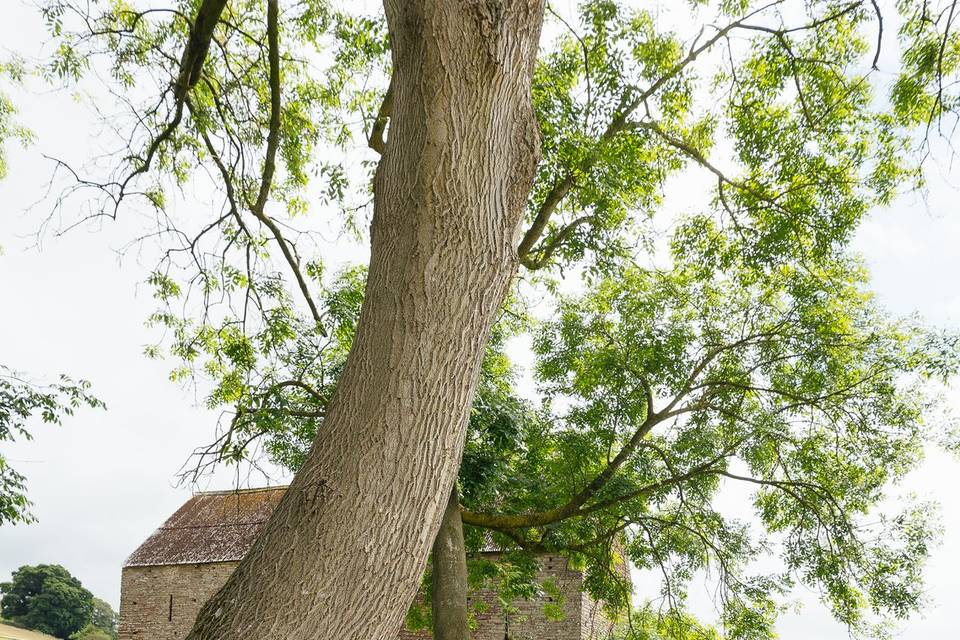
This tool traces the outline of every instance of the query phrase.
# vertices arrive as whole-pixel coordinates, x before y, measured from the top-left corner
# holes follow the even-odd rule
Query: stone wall
[[[226,581],[238,563],[234,562],[123,568],[122,577],[119,634],[120,640],[183,640],[189,631],[201,607]],[[541,568],[537,580],[551,579],[562,594],[563,617],[558,620],[546,619],[543,606],[554,599],[546,594],[534,599],[514,602],[516,610],[506,621],[493,590],[482,590],[472,594],[470,604],[482,608],[482,612],[476,614],[477,628],[472,634],[473,640],[504,640],[509,630],[509,640],[603,640],[609,636],[610,626],[599,607],[582,591],[582,575],[577,571],[569,569],[565,558],[558,555],[545,555],[540,558]],[[427,640],[431,635],[427,632],[400,631],[398,640]]]
[[[149,567],[125,567],[122,572],[119,635],[120,640],[183,640],[191,628],[201,607],[226,581],[237,565],[237,561],[217,563],[172,565]]]
[[[469,602],[472,607],[483,609],[475,614],[476,628],[471,635],[473,640],[538,640],[605,640],[610,635],[611,625],[604,615],[601,608],[588,596],[582,592],[582,574],[578,571],[569,569],[566,558],[558,555],[544,555],[539,558],[541,569],[536,580],[540,582],[550,578],[561,594],[563,615],[559,620],[548,619],[544,612],[545,605],[553,603],[555,599],[547,594],[528,600],[520,600],[513,603],[515,609],[506,620],[493,590],[481,590],[470,595]],[[428,632],[401,631],[399,640],[429,640],[432,635]]]

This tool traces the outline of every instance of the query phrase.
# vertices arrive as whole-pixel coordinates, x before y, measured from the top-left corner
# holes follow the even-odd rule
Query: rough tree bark
[[[201,611],[189,640],[310,639],[376,640],[394,637],[414,595],[457,472],[470,405],[489,328],[516,271],[518,231],[535,168],[539,140],[529,95],[543,12],[543,0],[385,0],[395,74],[390,134],[374,182],[375,205],[371,231],[371,256],[365,300],[352,351],[321,430],[304,465],[251,550],[224,587]]]
[[[432,549],[432,618],[433,640],[469,640],[468,611],[467,599],[468,581],[465,544],[457,488],[454,484]]]

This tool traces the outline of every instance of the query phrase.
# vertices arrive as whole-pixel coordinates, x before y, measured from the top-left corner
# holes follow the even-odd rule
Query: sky
[[[82,227],[61,237],[46,235],[38,248],[33,237],[48,210],[35,204],[53,169],[42,153],[55,153],[82,160],[97,132],[87,108],[68,94],[42,91],[16,94],[24,121],[37,135],[36,144],[25,150],[9,146],[9,175],[0,185],[0,362],[47,380],[62,372],[93,381],[95,393],[109,405],[106,411],[82,410],[60,428],[31,423],[35,439],[3,448],[14,467],[27,475],[37,524],[0,527],[0,582],[22,564],[57,563],[64,565],[98,596],[118,606],[120,570],[124,559],[197,488],[177,485],[176,474],[193,448],[209,440],[218,416],[202,408],[198,396],[168,381],[169,363],[147,360],[141,353],[151,337],[143,322],[155,306],[143,281],[149,264],[128,253],[122,260],[116,252],[136,228],[136,221],[122,217],[118,222],[92,228]],[[869,267],[878,299],[892,314],[919,314],[931,323],[960,329],[960,211],[957,192],[946,179],[934,176],[928,198],[904,197],[888,210],[875,212],[859,232],[855,245]],[[951,608],[960,591],[960,461],[932,450],[925,464],[894,491],[939,501],[945,535],[927,568],[930,603],[923,615],[905,623],[896,635],[906,640],[954,639],[960,626]],[[794,595],[803,608],[786,616],[779,626],[782,638],[845,639],[847,630],[833,621],[814,596],[801,590]],[[0,58],[12,51],[39,54],[44,35],[42,22],[29,6],[15,1],[0,26]],[[229,488],[236,479],[223,472],[198,488]],[[707,595],[694,591],[694,605],[707,610]],[[960,411],[958,395],[952,392],[947,401]],[[637,575],[638,590],[648,583],[643,575]]]

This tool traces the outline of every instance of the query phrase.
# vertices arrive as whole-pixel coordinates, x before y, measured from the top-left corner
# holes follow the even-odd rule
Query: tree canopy
[[[904,618],[922,605],[921,568],[935,533],[926,504],[905,505],[899,514],[880,509],[890,487],[920,462],[925,445],[943,438],[933,414],[936,388],[956,373],[958,340],[913,318],[891,318],[870,297],[868,276],[849,245],[865,215],[922,184],[924,163],[957,116],[960,51],[955,1],[692,1],[657,12],[641,3],[586,0],[571,15],[549,7],[530,98],[539,128],[539,160],[514,247],[520,268],[487,343],[467,429],[459,481],[469,545],[476,550],[491,536],[508,552],[500,569],[476,568],[480,580],[496,572],[506,596],[530,594],[531,550],[559,549],[588,572],[587,588],[613,605],[629,601],[613,568],[618,553],[663,575],[659,603],[638,613],[637,634],[712,634],[684,612],[685,587],[700,571],[715,569],[725,638],[769,638],[786,593],[798,582],[816,587],[836,618],[858,633],[881,634],[884,618]],[[363,314],[367,272],[328,256],[323,229],[363,241],[378,192],[370,183],[397,123],[397,62],[385,17],[345,3],[236,0],[83,3],[49,0],[43,10],[58,49],[39,69],[49,81],[70,85],[102,79],[119,150],[88,170],[56,162],[64,187],[53,208],[73,213],[66,226],[141,211],[145,221],[136,245],[153,247],[158,258],[148,278],[159,304],[149,322],[163,334],[147,355],[174,360],[173,380],[206,384],[208,406],[226,410],[219,439],[200,449],[195,467],[267,457],[298,470],[324,426]],[[718,494],[740,483],[753,489],[754,522],[724,511]],[[532,342],[534,390],[524,389],[514,345]],[[215,204],[212,208],[174,205],[188,186]],[[778,555],[782,568],[760,574],[750,565],[765,555]]]
[[[94,609],[94,596],[80,584],[64,567],[57,565],[22,566],[14,572],[10,582],[0,583],[0,612],[4,617],[28,628],[60,638],[67,638],[84,627],[91,619]]]
[[[685,249],[671,272],[630,268],[579,296],[561,297],[556,315],[533,328],[540,405],[515,395],[516,373],[504,351],[516,319],[495,327],[472,412],[460,477],[468,544],[475,552],[489,547],[491,530],[499,548],[517,550],[497,566],[473,562],[474,586],[495,577],[505,604],[550,586],[535,584],[531,552],[560,550],[588,572],[587,588],[612,606],[629,606],[624,577],[611,569],[626,558],[635,566],[663,571],[662,598],[679,615],[689,582],[711,566],[717,574],[726,631],[732,637],[771,637],[781,597],[799,582],[819,590],[837,618],[862,633],[879,630],[869,612],[900,618],[923,604],[922,567],[937,531],[929,503],[903,503],[899,512],[876,511],[888,488],[922,461],[924,444],[941,440],[944,424],[929,420],[938,395],[928,390],[957,373],[957,337],[924,328],[913,319],[887,320],[865,291],[864,272],[854,263],[837,263],[832,272],[799,274],[785,267],[759,281],[739,281],[734,269],[718,273]],[[323,393],[298,396],[295,410],[271,396],[240,412],[234,427],[244,434],[266,436],[265,448],[274,461],[295,470],[301,464],[323,418],[295,419],[299,414],[323,415]],[[753,503],[762,533],[742,513],[742,507],[716,500],[723,489],[738,483],[755,488]],[[752,574],[751,565],[770,548],[778,548],[783,567],[765,574]],[[335,287],[321,309],[348,322],[358,306],[336,309],[345,292]],[[336,368],[318,367],[328,378],[324,389],[335,381]],[[412,611],[412,624],[424,624],[425,609]],[[339,285],[357,287],[356,280],[346,276]]]

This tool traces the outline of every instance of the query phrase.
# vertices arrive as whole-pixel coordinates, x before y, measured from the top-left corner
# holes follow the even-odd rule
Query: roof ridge
[[[238,489],[217,490],[209,491],[200,491],[193,494],[193,497],[219,495],[228,495],[275,491],[288,489],[290,485],[278,485],[271,487],[261,487]]]
[[[185,529],[199,529],[225,527],[249,526],[254,525],[261,525],[266,523],[268,519],[263,519],[259,520],[255,520],[235,522],[220,522],[212,524],[196,525],[162,526],[157,529],[157,531],[177,531]]]

